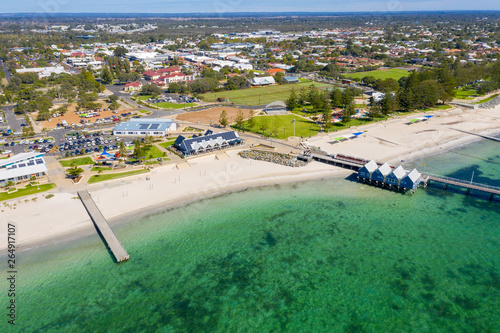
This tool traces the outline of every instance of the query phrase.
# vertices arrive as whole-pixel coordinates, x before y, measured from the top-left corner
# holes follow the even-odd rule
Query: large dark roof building
[[[231,131],[219,133],[214,133],[210,130],[201,136],[194,136],[191,138],[186,138],[180,135],[175,142],[173,146],[186,156],[191,155],[209,152],[230,147],[242,143],[243,141],[235,131]]]

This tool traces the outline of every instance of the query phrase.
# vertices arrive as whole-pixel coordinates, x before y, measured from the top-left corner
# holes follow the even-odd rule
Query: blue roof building
[[[413,189],[417,188],[421,181],[421,174],[415,169],[414,169],[408,173],[405,177],[401,179],[400,186],[406,189],[415,190]]]
[[[391,174],[392,169],[389,164],[385,163],[372,173],[372,178],[371,178],[373,181],[384,182],[387,175],[389,175],[390,172]]]
[[[377,163],[373,160],[371,160],[371,161],[362,167],[358,170],[358,175],[360,178],[371,179],[373,173],[378,167]]]
[[[385,182],[391,185],[399,186],[402,179],[402,178],[406,176],[406,172],[403,168],[402,166],[399,166],[393,170],[386,176]]]
[[[186,138],[180,135],[175,141],[174,146],[177,149],[185,156],[198,154],[226,148],[242,143],[243,141],[235,131],[231,131],[219,133],[212,133],[210,130],[202,136],[194,136],[191,138]]]

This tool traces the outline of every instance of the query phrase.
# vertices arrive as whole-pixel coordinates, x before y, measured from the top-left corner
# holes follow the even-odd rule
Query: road
[[[22,116],[18,119],[13,110],[15,106],[5,106],[2,108],[6,115],[6,120],[8,125],[12,131],[13,132],[17,131],[21,131],[21,124],[25,122],[23,117]]]
[[[0,59],[0,63],[3,71],[4,71],[6,75],[6,79],[9,81],[11,80],[9,79],[13,76],[3,60],[4,59]]]

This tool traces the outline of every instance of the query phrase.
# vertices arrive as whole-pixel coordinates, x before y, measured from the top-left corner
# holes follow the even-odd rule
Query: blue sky
[[[397,0],[382,1],[378,0],[316,0],[312,1],[302,0],[211,0],[207,1],[197,0],[64,0],[21,0],[15,1],[3,0],[0,9],[0,13],[36,12],[41,13],[77,13],[81,12],[92,13],[200,13],[207,12],[212,13],[235,12],[286,12],[297,11],[320,12],[338,12],[383,11],[395,12],[402,11],[443,10],[500,10],[500,0],[483,0],[479,1],[461,0],[425,0],[421,1]]]

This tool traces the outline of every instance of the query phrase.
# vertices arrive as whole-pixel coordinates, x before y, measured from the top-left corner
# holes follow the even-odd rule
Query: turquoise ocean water
[[[10,327],[3,312],[1,327],[20,332],[499,332],[500,321],[500,197],[495,203],[456,191],[444,191],[438,187],[419,189],[415,195],[407,196],[360,184],[348,179],[325,179],[306,183],[253,189],[209,199],[114,226],[114,230],[132,258],[127,263],[115,264],[97,234],[74,241],[19,253],[17,289],[17,326]],[[498,143],[482,141],[442,154],[405,164],[432,172],[469,180],[474,172],[474,181],[500,186],[500,153]],[[6,303],[5,282],[2,277],[2,309]],[[1,272],[7,272],[6,259],[1,257]]]

